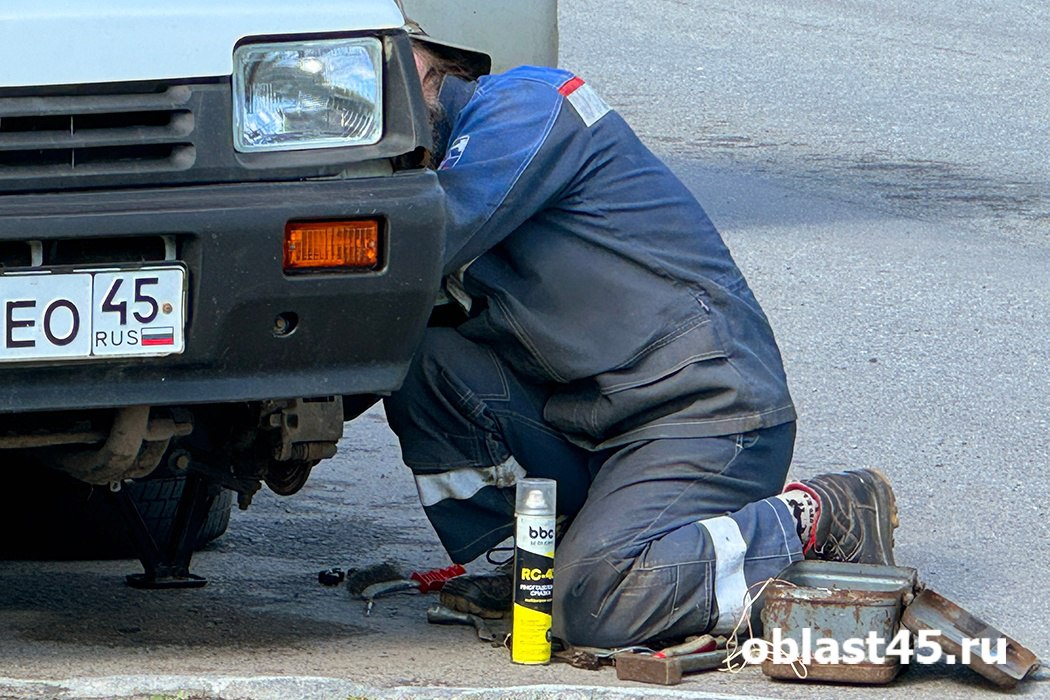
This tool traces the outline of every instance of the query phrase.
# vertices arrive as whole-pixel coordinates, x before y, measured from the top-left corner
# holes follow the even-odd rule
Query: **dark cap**
[[[412,39],[423,43],[438,56],[456,61],[465,67],[474,78],[490,73],[492,62],[491,57],[486,53],[458,44],[438,39],[428,34],[417,22],[406,16],[404,30]]]

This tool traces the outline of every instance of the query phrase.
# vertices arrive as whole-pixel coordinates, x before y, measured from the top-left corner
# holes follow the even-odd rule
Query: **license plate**
[[[184,347],[185,289],[186,270],[177,266],[110,269],[7,273],[0,276],[0,362],[20,362],[40,360],[78,360],[96,358],[159,356],[181,353]]]

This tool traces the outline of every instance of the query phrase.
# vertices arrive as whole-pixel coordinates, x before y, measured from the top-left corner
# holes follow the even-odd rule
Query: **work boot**
[[[509,567],[506,571],[500,571],[478,574],[464,574],[448,580],[441,589],[440,596],[441,604],[456,611],[473,614],[486,619],[501,619],[512,609],[513,583]]]
[[[804,553],[808,558],[855,563],[893,565],[894,530],[899,524],[895,498],[892,488],[886,476],[875,468],[819,475],[800,483],[789,484],[784,490],[800,489],[817,498],[816,524],[804,546]]]

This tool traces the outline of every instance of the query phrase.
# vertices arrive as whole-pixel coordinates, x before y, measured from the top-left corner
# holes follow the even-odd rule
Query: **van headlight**
[[[244,45],[234,51],[233,92],[234,147],[241,152],[276,151],[375,144],[382,137],[382,44],[376,37]]]

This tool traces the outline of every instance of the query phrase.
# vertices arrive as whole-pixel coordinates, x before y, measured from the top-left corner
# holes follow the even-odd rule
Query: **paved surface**
[[[782,345],[801,419],[794,473],[800,477],[840,467],[880,466],[896,483],[903,522],[897,536],[899,562],[919,568],[926,582],[1049,657],[1050,489],[1050,285],[1049,58],[1050,11],[1036,3],[801,2],[785,10],[743,2],[572,0],[562,5],[563,63],[588,78],[674,166],[705,203],[766,307]],[[617,684],[613,672],[510,665],[507,651],[478,643],[468,629],[428,626],[425,596],[402,595],[379,602],[371,617],[342,590],[317,586],[316,570],[392,561],[408,570],[447,564],[415,502],[413,488],[380,412],[373,411],[352,424],[339,458],[320,467],[303,493],[285,500],[265,494],[248,513],[235,512],[229,534],[196,559],[196,570],[212,580],[203,590],[148,594],[124,588],[119,577],[136,567],[128,562],[0,564],[0,678],[0,697],[341,697],[471,696],[492,697],[609,697],[974,698],[998,696],[963,668],[917,667],[888,688],[850,689],[769,682],[753,669],[737,676],[710,673],[669,691]],[[1050,683],[1022,689],[1023,697],[1050,697]]]

